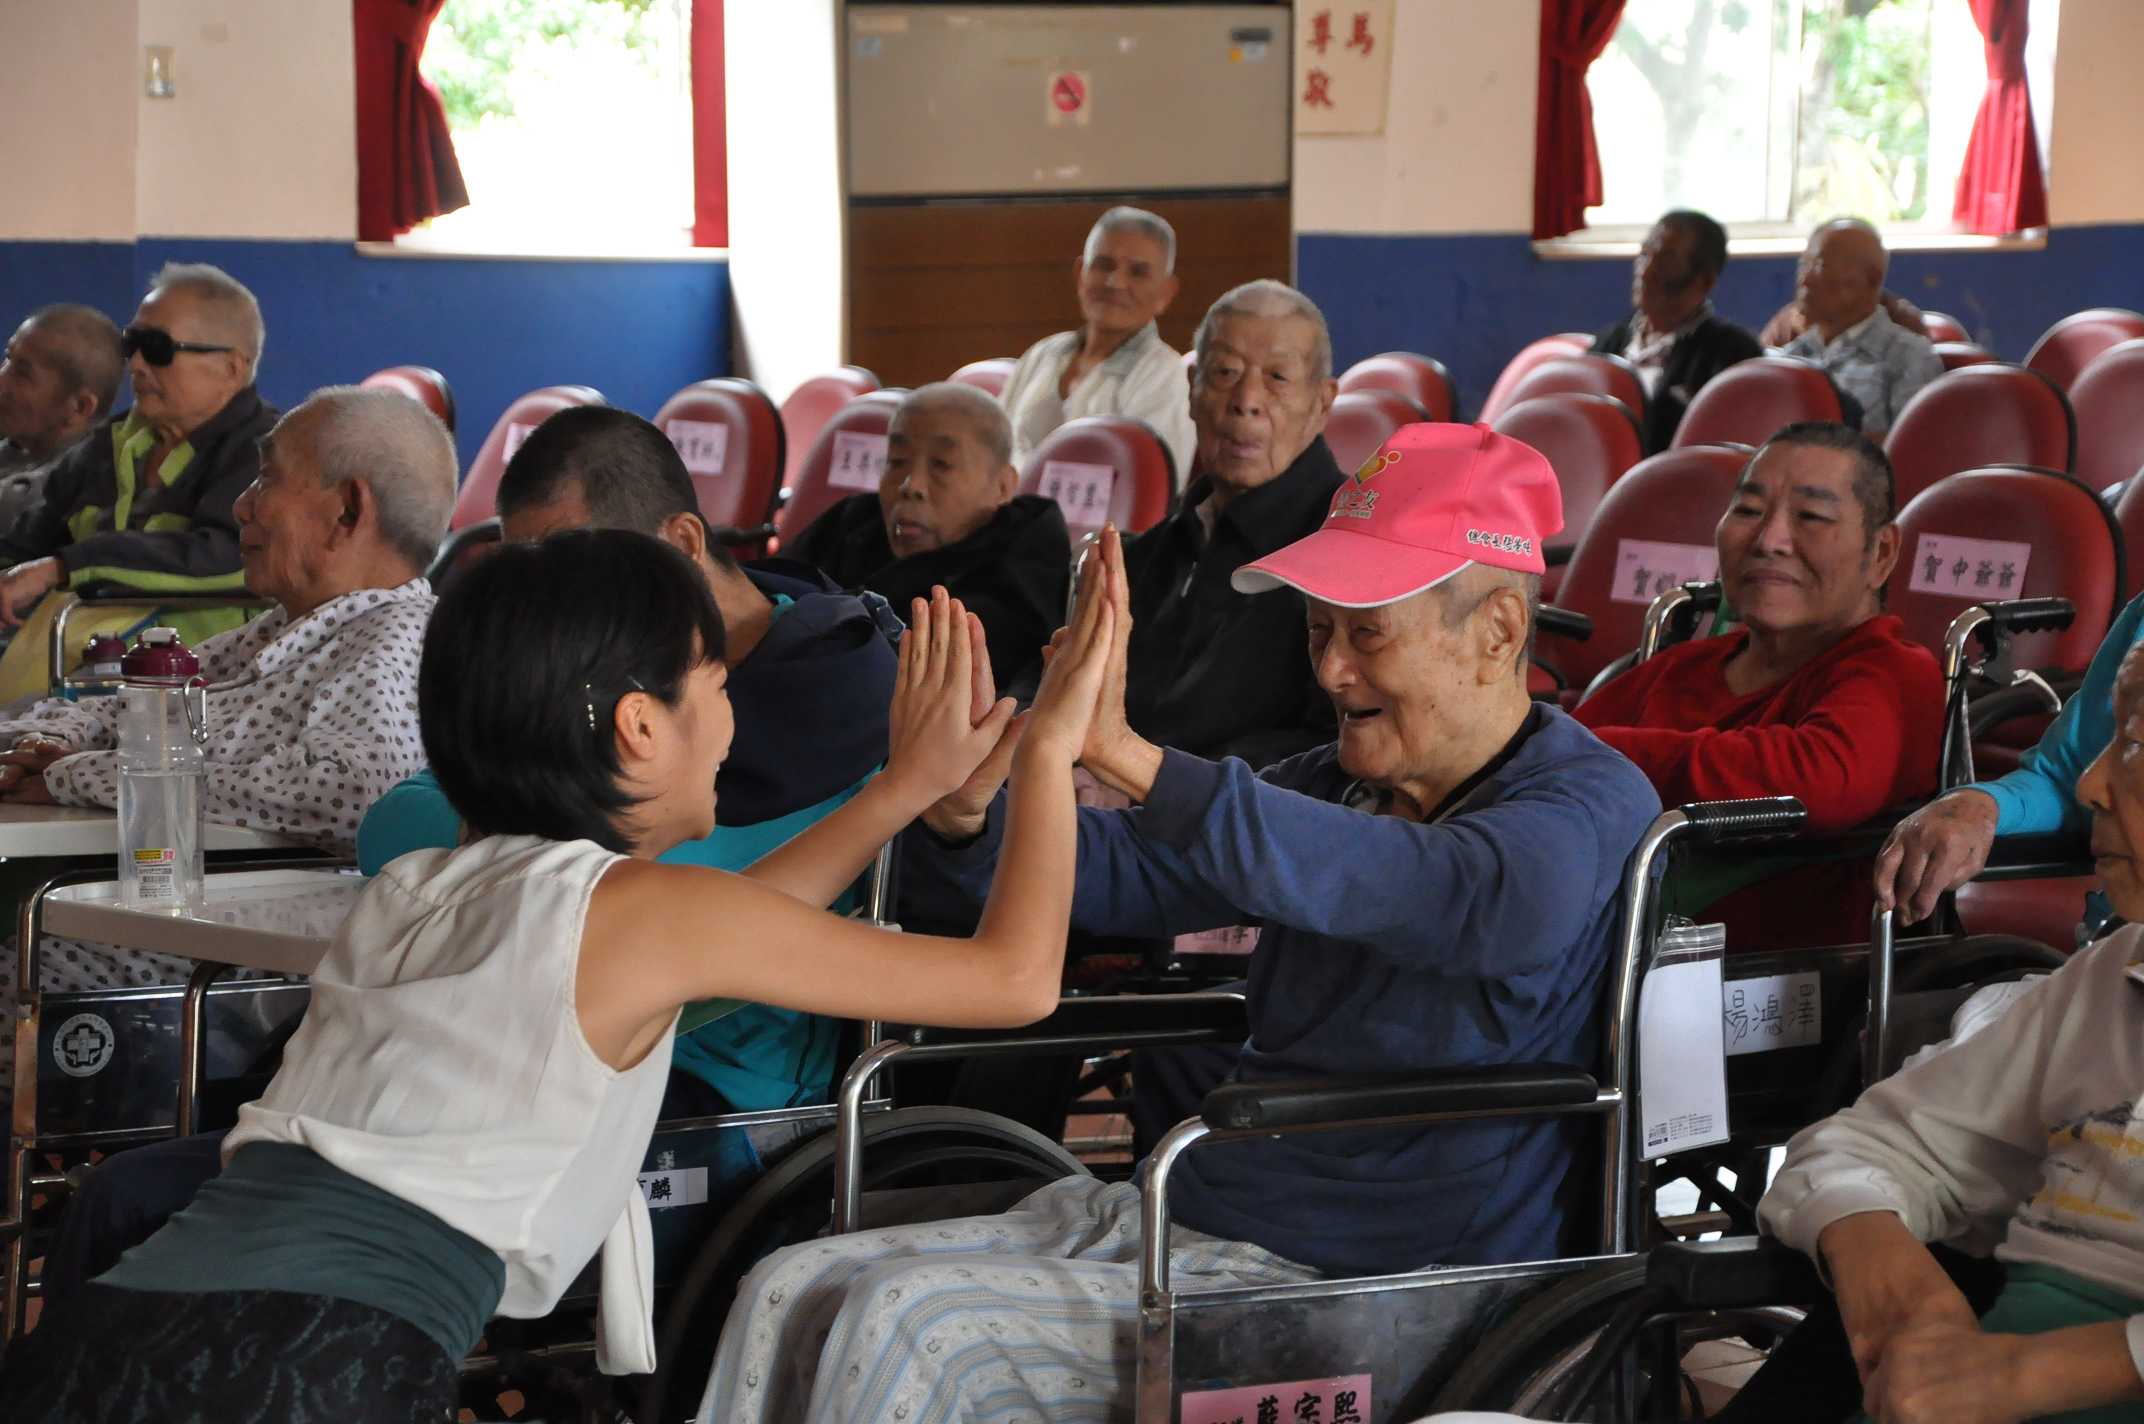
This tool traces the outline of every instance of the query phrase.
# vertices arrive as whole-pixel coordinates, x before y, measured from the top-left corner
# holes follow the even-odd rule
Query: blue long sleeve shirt
[[[2036,746],[2023,754],[2018,769],[1997,779],[1974,783],[1971,788],[1986,793],[1998,804],[1998,836],[2062,833],[2080,838],[2088,832],[2089,814],[2077,800],[2076,787],[2080,775],[2110,742],[2113,734],[2113,691],[2119,664],[2132,646],[2144,635],[2144,596],[2138,597],[2122,611],[2090,663],[2084,680]]]
[[[1590,1067],[1597,1062],[1603,974],[1617,926],[1625,861],[1660,806],[1643,774],[1559,710],[1537,705],[1510,755],[1437,820],[1424,824],[1356,809],[1334,745],[1307,752],[1255,775],[1236,758],[1213,763],[1171,750],[1143,808],[1080,812],[1073,922],[1093,932],[1158,936],[1241,923],[1262,926],[1247,977],[1251,1033],[1235,1074],[1247,1081],[1548,1061]],[[1558,1255],[1564,1179],[1587,1129],[1571,1120],[1515,1119],[1428,1128],[1312,1134],[1193,1150],[1171,1176],[1173,1216],[1201,1232],[1257,1244],[1326,1273],[1371,1274],[1428,1264],[1519,1261]],[[951,875],[972,896],[984,893],[1002,836],[1001,804],[977,842],[950,848],[924,832],[910,835],[919,869]]]

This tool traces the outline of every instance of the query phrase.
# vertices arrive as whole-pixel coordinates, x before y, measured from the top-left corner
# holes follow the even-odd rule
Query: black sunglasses
[[[178,341],[163,329],[152,327],[128,326],[121,333],[121,347],[124,358],[130,359],[138,352],[148,364],[155,367],[168,367],[179,352],[210,353],[230,352],[237,349],[231,346]]]

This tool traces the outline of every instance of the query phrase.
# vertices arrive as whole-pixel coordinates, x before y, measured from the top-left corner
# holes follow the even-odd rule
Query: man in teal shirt
[[[1982,870],[1997,837],[2058,834],[2082,842],[2091,818],[2076,796],[2077,779],[2113,738],[2112,693],[2120,661],[2144,633],[2144,595],[2126,606],[2096,653],[2083,682],[2036,746],[2025,753],[2016,772],[1948,792],[1901,822],[1888,839],[1875,865],[1875,892],[1879,908],[1896,908],[1904,922],[1917,923],[1932,915],[1941,896],[1969,881]]]

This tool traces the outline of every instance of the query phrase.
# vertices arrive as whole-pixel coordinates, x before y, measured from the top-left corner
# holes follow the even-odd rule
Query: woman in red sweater
[[[1782,429],[1753,456],[1715,533],[1723,593],[1744,627],[1668,649],[1611,682],[1577,708],[1576,717],[1647,772],[1667,806],[1697,800],[1792,794],[1804,801],[1813,833],[1842,832],[1891,807],[1927,798],[1936,787],[1943,704],[1942,674],[1932,653],[1905,638],[1901,620],[1882,611],[1882,593],[1899,553],[1891,466],[1879,446],[1844,425],[1805,422]],[[1844,863],[1807,869],[1729,896],[1708,913],[1728,922],[1730,949],[1780,948],[1857,941],[1865,937],[1870,898],[1867,868]]]

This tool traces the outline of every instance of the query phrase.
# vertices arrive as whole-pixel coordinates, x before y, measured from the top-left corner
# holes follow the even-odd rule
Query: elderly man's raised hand
[[[983,700],[990,682],[980,623],[939,586],[928,600],[914,599],[909,631],[902,641],[895,692],[889,715],[889,751],[886,775],[909,787],[921,803],[932,804],[962,788],[999,746],[1016,708],[1011,698]],[[986,664],[978,679],[977,657]]]
[[[1918,923],[1931,917],[1941,896],[1968,882],[1984,868],[1996,836],[1998,808],[1992,796],[1967,788],[1944,795],[1902,821],[1889,836],[1876,861],[1874,872],[1875,899],[1879,909],[1895,909],[1903,923]]]
[[[1031,712],[1025,740],[1040,752],[1060,755],[1067,766],[1082,757],[1104,693],[1116,643],[1117,606],[1110,585],[1122,573],[1106,558],[1090,559],[1082,572],[1082,583],[1073,622],[1052,638],[1046,669]],[[1106,549],[1114,538],[1114,530],[1105,531],[1103,545]]]

